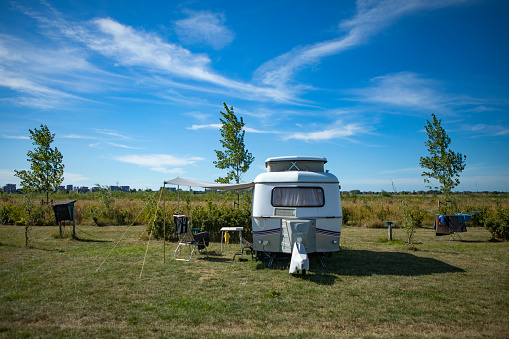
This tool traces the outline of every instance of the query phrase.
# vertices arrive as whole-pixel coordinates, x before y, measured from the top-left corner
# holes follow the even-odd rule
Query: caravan
[[[256,251],[272,255],[276,253],[291,253],[295,243],[299,240],[304,246],[307,253],[325,253],[338,251],[341,233],[342,217],[339,182],[336,176],[324,170],[325,158],[319,157],[289,156],[268,158],[265,163],[268,172],[258,175],[254,181],[252,220],[253,246]]]
[[[176,178],[164,183],[175,185],[201,187],[220,190],[244,190],[253,189],[252,226],[253,242],[252,246],[259,256],[269,256],[273,260],[278,253],[293,253],[296,245],[305,256],[309,253],[327,254],[339,250],[342,220],[342,214],[339,182],[336,176],[323,169],[327,159],[322,157],[298,156],[268,158],[265,162],[267,172],[258,175],[252,183],[231,184],[205,183],[182,178]]]

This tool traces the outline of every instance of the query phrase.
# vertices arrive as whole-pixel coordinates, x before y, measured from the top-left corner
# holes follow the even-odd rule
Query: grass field
[[[84,241],[57,238],[58,227],[34,227],[31,234],[31,248],[25,248],[24,226],[0,226],[0,337],[183,337],[187,338],[206,337],[301,337],[394,337],[398,338],[419,337],[492,337],[507,338],[509,334],[509,242],[490,242],[491,236],[484,228],[471,228],[461,236],[463,240],[441,241],[429,228],[418,228],[412,248],[398,242],[390,243],[379,242],[387,230],[353,227],[344,227],[342,231],[341,250],[326,260],[327,268],[322,268],[317,258],[312,258],[310,270],[306,276],[288,274],[288,261],[276,261],[272,269],[246,255],[231,262],[238,245],[231,243],[221,255],[219,242],[210,244],[208,258],[196,257],[190,262],[174,261],[172,256],[177,243],[166,243],[167,255],[163,263],[163,242],[151,240],[141,275],[147,242],[144,235],[145,226],[112,226],[106,227],[80,226],[78,234]],[[404,240],[404,230],[395,229],[394,237]],[[124,237],[112,251],[123,232],[128,229]]]

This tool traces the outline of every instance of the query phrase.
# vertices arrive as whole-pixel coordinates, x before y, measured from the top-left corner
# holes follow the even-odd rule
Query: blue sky
[[[44,124],[56,135],[54,144],[64,156],[66,186],[120,185],[157,189],[165,180],[180,176],[208,182],[226,174],[213,166],[215,151],[220,149],[219,115],[225,101],[246,124],[245,144],[256,159],[242,181],[249,182],[265,170],[264,161],[269,157],[292,155],[321,156],[328,158],[327,168],[338,177],[344,190],[393,191],[426,190],[418,158],[427,155],[424,125],[434,112],[452,140],[451,149],[467,156],[458,191],[509,190],[509,2],[504,0],[270,1],[111,1],[107,0],[39,1],[0,1],[0,185],[20,182],[13,175],[14,169],[27,169],[26,152],[32,148],[28,130]]]

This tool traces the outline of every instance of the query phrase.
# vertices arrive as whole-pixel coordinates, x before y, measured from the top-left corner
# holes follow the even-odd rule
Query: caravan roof
[[[267,167],[269,162],[286,162],[291,161],[289,162],[296,161],[316,161],[326,163],[327,159],[323,157],[305,156],[283,156],[279,157],[275,157],[267,158],[265,162],[266,167]]]
[[[268,172],[300,171],[317,172],[324,172],[324,165],[327,161],[327,159],[322,157],[302,156],[286,156],[282,157],[278,157],[268,158],[265,162],[266,167]]]

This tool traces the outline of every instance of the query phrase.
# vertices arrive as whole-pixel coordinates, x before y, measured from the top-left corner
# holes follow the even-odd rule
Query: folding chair
[[[209,245],[210,240],[210,236],[208,232],[202,232],[194,235],[190,226],[190,220],[189,216],[185,215],[174,215],[175,229],[175,233],[179,238],[179,242],[177,247],[174,253],[174,259],[182,261],[189,261],[191,260],[195,250],[197,249],[201,252],[204,248],[206,252],[206,256],[208,256],[207,246]],[[189,259],[181,258],[177,258],[177,255],[180,254],[183,246],[189,246],[190,251],[190,255]]]

